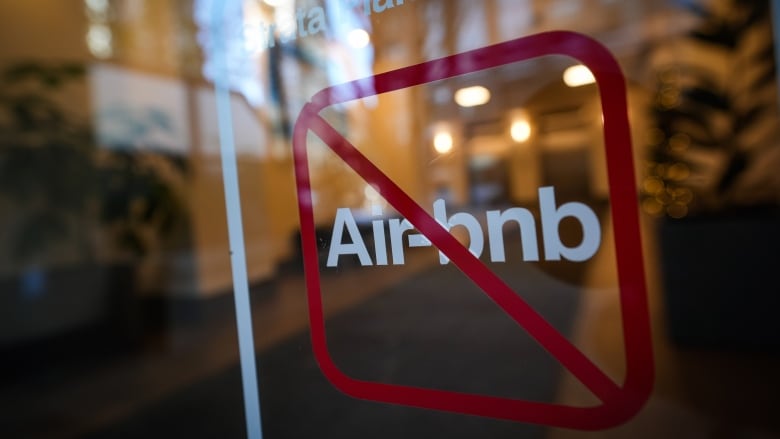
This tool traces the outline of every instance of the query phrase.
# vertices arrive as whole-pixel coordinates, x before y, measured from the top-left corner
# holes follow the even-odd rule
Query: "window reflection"
[[[773,398],[777,388],[776,257],[779,193],[778,100],[773,11],[768,1],[456,0],[249,0],[225,2],[224,16],[215,28],[215,0],[33,0],[0,5],[0,30],[10,43],[0,47],[0,346],[4,360],[0,403],[11,416],[9,437],[152,435],[225,436],[244,435],[215,89],[217,26],[225,30],[232,127],[235,139],[264,422],[269,437],[353,436],[569,437],[568,431],[365,403],[339,394],[323,379],[312,357],[291,142],[294,125],[304,105],[324,88],[548,30],[571,29],[596,38],[614,54],[625,74],[636,171],[636,198],[641,213],[659,378],[649,405],[617,437],[685,437],[703,435],[778,434]],[[488,265],[620,384],[625,375],[611,200],[604,142],[601,86],[577,59],[549,56],[375,96],[374,81],[357,82],[341,96],[370,95],[324,109],[322,117],[427,211],[440,199],[447,211],[484,219],[486,210],[526,209],[530,223],[540,224],[539,187],[555,187],[556,203],[581,202],[593,210],[604,233],[602,245],[587,262],[522,260],[529,231],[505,228],[506,262]],[[452,264],[442,267],[437,249],[404,244],[404,265],[367,266],[346,254],[331,268],[326,263],[337,209],[348,209],[367,250],[380,249],[373,223],[405,225],[390,202],[311,133],[307,147],[326,320],[338,365],[359,378],[584,406],[598,403],[594,396],[502,315]],[[560,221],[560,244],[574,248],[586,234],[575,221]],[[469,234],[453,226],[455,236],[468,245]]]

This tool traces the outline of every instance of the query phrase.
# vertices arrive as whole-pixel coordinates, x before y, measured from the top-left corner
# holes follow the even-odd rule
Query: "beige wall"
[[[82,0],[8,0],[0,3],[0,42],[0,58],[3,62],[25,59],[70,60],[86,60],[89,55],[84,41],[87,21]]]

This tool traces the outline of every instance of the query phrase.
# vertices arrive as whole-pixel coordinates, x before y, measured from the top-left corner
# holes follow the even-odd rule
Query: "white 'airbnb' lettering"
[[[552,261],[567,260],[579,262],[590,259],[599,249],[601,242],[601,228],[596,214],[585,203],[571,202],[556,206],[554,187],[543,187],[538,190],[540,207],[542,236],[545,260]],[[341,207],[336,213],[327,262],[327,267],[336,267],[340,255],[356,255],[362,266],[389,265],[385,223],[384,219],[375,219],[372,223],[374,257],[372,258],[350,209]],[[540,261],[535,218],[529,210],[515,207],[502,211],[495,210],[486,212],[490,260],[494,262],[506,262],[503,228],[507,223],[519,226],[523,261]],[[438,199],[433,204],[434,218],[447,230],[460,226],[467,230],[469,237],[469,251],[477,257],[482,255],[485,245],[485,239],[481,223],[470,213],[460,212],[448,217],[444,200]],[[418,247],[431,246],[431,242],[424,236],[418,233],[407,233],[415,228],[407,219],[389,219],[387,224],[390,246],[390,253],[393,265],[405,264],[404,249],[404,234],[408,247]],[[582,240],[577,246],[569,247],[562,242],[559,233],[559,222],[568,217],[576,219],[582,227]],[[440,252],[439,257],[441,264],[449,263],[448,258]],[[344,239],[345,232],[349,238],[347,243]]]

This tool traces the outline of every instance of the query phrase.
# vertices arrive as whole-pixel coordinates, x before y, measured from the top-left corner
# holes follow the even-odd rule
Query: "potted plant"
[[[136,338],[144,332],[144,327],[161,323],[149,321],[150,313],[161,318],[158,307],[166,305],[158,300],[163,293],[160,284],[166,280],[159,278],[168,272],[167,267],[158,265],[150,256],[154,253],[163,253],[162,258],[170,256],[167,252],[185,247],[189,238],[189,225],[183,196],[177,191],[173,180],[186,172],[186,162],[182,159],[155,151],[141,151],[136,148],[125,147],[102,150],[98,156],[99,181],[101,186],[99,216],[107,242],[103,247],[103,259],[109,262],[116,285],[122,291],[115,291],[115,308],[124,310],[119,315],[123,320],[119,322],[125,335]]]
[[[780,244],[780,147],[777,86],[769,2],[724,0],[691,7],[699,24],[684,35],[673,37],[654,50],[657,75],[656,94],[650,111],[656,127],[650,134],[650,155],[642,188],[642,206],[645,211],[663,218],[658,229],[669,334],[682,345],[728,347],[755,347],[780,346],[780,326],[774,315],[780,302],[780,290],[776,277],[777,249]]]
[[[0,73],[0,208],[2,272],[0,306],[3,312],[0,347],[16,346],[78,330],[93,328],[127,339],[136,339],[140,331],[137,284],[138,268],[154,246],[181,242],[187,230],[182,198],[174,189],[171,175],[183,172],[185,161],[154,151],[141,152],[136,148],[107,148],[97,143],[91,122],[75,116],[72,110],[86,104],[86,95],[80,105],[67,102],[69,87],[84,87],[85,70],[82,64],[66,63],[47,65],[33,62],[14,65]],[[149,123],[161,123],[158,116]]]
[[[3,319],[3,346],[83,326],[101,318],[104,311],[101,297],[94,287],[102,281],[92,258],[90,228],[96,207],[97,171],[93,160],[94,146],[89,125],[65,111],[61,102],[64,90],[82,81],[84,74],[83,66],[69,63],[50,65],[23,62],[3,70],[0,92],[0,202],[3,212],[3,268],[2,307],[9,317]],[[55,294],[53,290],[66,290],[65,294]],[[76,288],[80,278],[85,288]]]

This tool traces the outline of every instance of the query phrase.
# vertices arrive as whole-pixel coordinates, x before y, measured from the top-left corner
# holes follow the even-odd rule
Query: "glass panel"
[[[778,5],[774,1],[450,0],[27,0],[0,4],[0,205],[0,404],[2,437],[518,437],[539,438],[776,437],[779,337],[777,279],[780,195],[776,50]]]

